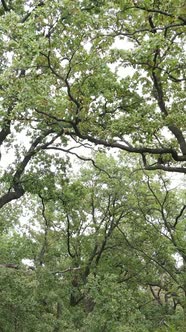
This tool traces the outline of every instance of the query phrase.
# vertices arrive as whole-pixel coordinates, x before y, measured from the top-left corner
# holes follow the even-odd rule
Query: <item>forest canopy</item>
[[[1,286],[0,329],[5,332],[60,331],[124,332],[183,331],[185,325],[186,299],[186,250],[185,235],[186,209],[184,184],[186,169],[186,114],[185,109],[186,67],[185,44],[186,8],[185,1],[134,0],[98,1],[84,0],[42,0],[1,0],[0,7],[0,142],[1,152],[0,189],[0,282]],[[177,186],[170,176],[176,179],[178,175],[182,176],[182,186]]]

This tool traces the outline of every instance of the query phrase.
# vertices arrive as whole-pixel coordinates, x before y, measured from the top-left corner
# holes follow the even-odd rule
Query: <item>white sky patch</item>
[[[90,40],[86,40],[83,44],[84,48],[87,52],[89,54],[91,50],[92,44]]]
[[[184,262],[183,263],[183,259],[182,256],[178,253],[174,254],[173,256],[175,259],[176,263],[176,267],[178,268],[182,267]]]
[[[108,66],[111,70],[112,72],[117,74],[120,79],[126,78],[127,76],[131,76],[135,73],[135,69],[131,66],[124,67],[123,65],[118,62],[112,64],[108,64]]]
[[[121,61],[116,61],[116,62],[112,64],[108,64],[109,67],[114,73],[115,71],[120,79],[124,78],[128,76],[132,76],[135,72],[135,69],[131,66],[127,65],[129,66],[126,67],[119,62]],[[120,37],[115,37],[115,40],[113,44],[112,45],[111,49],[126,50],[130,50],[134,48],[134,44],[133,43],[129,41],[127,37],[121,39]]]
[[[29,267],[34,267],[35,265],[34,266],[34,261],[30,259],[24,258],[26,259],[22,259],[22,264]]]
[[[7,142],[1,146],[1,154],[0,167],[3,169],[7,168],[9,166],[13,163],[15,162],[16,156],[16,150],[22,149],[23,147],[27,150],[29,149],[30,145],[30,138],[27,134],[28,129],[26,128],[20,132],[18,132],[14,129],[16,128],[11,128],[11,130],[12,138],[10,138],[10,142]]]

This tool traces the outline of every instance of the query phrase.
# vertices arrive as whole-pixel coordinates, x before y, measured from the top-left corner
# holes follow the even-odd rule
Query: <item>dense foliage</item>
[[[133,0],[110,1],[72,0],[37,1],[25,0],[1,0],[0,13],[0,127],[1,162],[0,229],[0,331],[39,332],[44,331],[119,332],[184,331],[186,307],[186,272],[185,213],[186,209],[184,184],[178,188],[168,174],[186,173],[186,117],[184,109],[185,93],[185,38],[186,10],[185,1]]]

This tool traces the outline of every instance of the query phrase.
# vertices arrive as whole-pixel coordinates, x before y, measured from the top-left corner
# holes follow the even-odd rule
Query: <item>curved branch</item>
[[[11,191],[10,187],[9,191],[0,197],[0,208],[1,208],[6,204],[13,200],[17,199],[24,195],[25,191],[21,183],[21,177],[24,172],[26,167],[33,156],[39,151],[46,148],[47,146],[53,142],[56,138],[60,136],[62,132],[61,132],[54,137],[48,142],[43,144],[38,147],[38,146],[46,136],[47,136],[54,131],[52,130],[48,130],[42,135],[38,136],[35,140],[31,145],[29,150],[27,152],[23,159],[18,165],[16,170],[12,178],[12,189],[15,191]]]
[[[184,205],[177,216],[176,215],[174,226],[173,224],[174,229],[176,227],[178,223],[180,218],[182,217],[183,213],[186,208],[186,205]]]
[[[115,141],[107,141],[103,139],[96,138],[89,135],[85,135],[80,132],[77,126],[74,126],[75,133],[79,138],[90,141],[91,142],[96,144],[97,145],[102,145],[106,147],[113,147],[129,152],[134,153],[138,153],[142,154],[144,153],[160,155],[167,154],[171,154],[174,160],[177,161],[186,161],[186,155],[184,156],[179,156],[176,151],[175,149],[169,148],[158,148],[138,147],[134,147],[126,145],[124,145]]]
[[[155,9],[150,9],[140,6],[139,6],[136,4],[133,8],[139,9],[145,11],[149,13],[155,13],[170,17],[175,18],[175,15],[172,14],[164,11],[163,10]],[[185,25],[186,23],[186,19],[181,16],[176,17],[183,22]]]
[[[146,157],[144,153],[141,153],[142,157],[142,159],[145,170],[161,170],[169,172],[173,172],[182,173],[186,174],[186,167],[185,169],[182,165],[182,167],[176,167],[178,166],[173,167],[164,165],[159,163],[156,163],[152,165],[148,165],[146,159]]]
[[[72,149],[73,148],[65,149],[62,148],[49,146],[49,147],[46,148],[46,150],[53,150],[65,152],[75,156],[79,159],[83,161],[88,161],[88,162],[90,161],[94,167],[98,169],[101,172],[105,173],[110,179],[114,178],[114,177],[110,175],[107,171],[102,168],[98,166],[92,158],[89,158],[81,156],[76,153],[71,151]]]

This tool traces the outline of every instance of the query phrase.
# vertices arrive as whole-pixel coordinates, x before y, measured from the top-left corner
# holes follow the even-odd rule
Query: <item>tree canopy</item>
[[[186,9],[185,1],[134,0],[98,1],[84,0],[2,0],[0,6],[0,126],[1,166],[0,223],[0,280],[1,286],[0,331],[49,331],[53,332],[70,331],[114,332],[183,331],[185,322],[186,302],[186,276],[185,213],[186,209],[184,188],[173,188],[169,174],[186,174],[186,133],[185,92],[186,69],[185,44]]]

